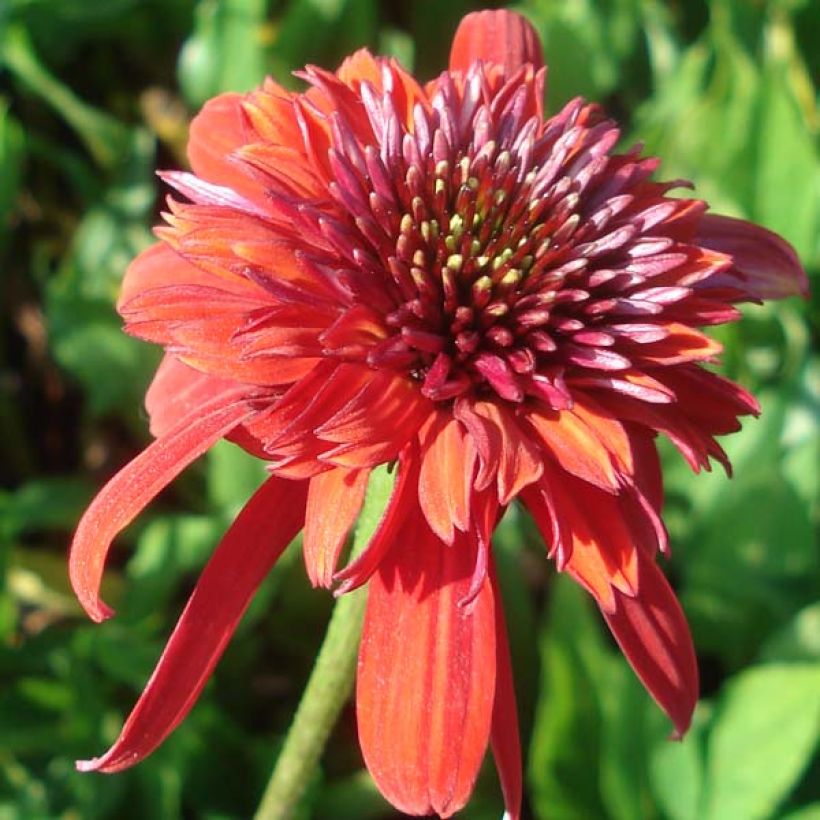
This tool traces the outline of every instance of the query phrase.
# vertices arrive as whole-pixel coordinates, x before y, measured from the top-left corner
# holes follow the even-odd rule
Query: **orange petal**
[[[271,208],[263,186],[231,158],[234,151],[246,143],[253,141],[253,135],[242,112],[242,95],[228,92],[209,100],[191,122],[187,152],[192,169],[196,175],[207,181],[228,187],[251,201],[263,210],[267,211]]]
[[[506,76],[511,75],[522,66],[528,63],[539,69],[544,64],[541,44],[537,33],[528,20],[519,14],[506,10],[486,10],[465,15],[455,34],[451,49],[449,67],[451,71],[466,71],[475,60],[503,66]]]
[[[546,451],[552,455],[561,467],[569,473],[610,492],[617,490],[619,483],[619,473],[615,466],[612,453],[607,445],[598,435],[597,428],[600,418],[594,422],[590,411],[578,410],[555,411],[533,407],[522,414],[532,427]],[[622,458],[626,458],[620,445],[616,443],[616,450]],[[615,429],[616,422],[602,429]]]
[[[106,555],[114,537],[168,484],[188,465],[255,412],[242,398],[242,393],[233,388],[223,393],[212,395],[209,401],[201,405],[195,417],[183,417],[113,477],[95,497],[80,521],[71,546],[69,562],[69,573],[72,585],[82,606],[93,620],[101,621],[113,615],[113,611],[99,599],[99,591]]]
[[[695,329],[676,322],[671,322],[659,325],[665,328],[668,332],[664,339],[640,346],[639,352],[633,357],[654,364],[671,365],[695,361],[713,360],[722,352],[723,346],[718,342]]]
[[[496,669],[496,632],[493,595],[488,578],[469,607],[458,604],[467,594],[476,554],[475,545],[462,538],[452,548],[444,544],[431,532],[419,511],[371,580],[358,668],[357,705],[360,744],[368,768],[383,795],[401,811],[419,815],[435,813],[448,818],[468,801],[487,747],[494,701]]]
[[[399,455],[397,473],[394,486],[384,512],[375,532],[367,546],[358,557],[334,575],[334,580],[341,583],[335,594],[340,595],[356,589],[367,582],[393,544],[407,517],[418,512],[416,500],[419,470],[419,457],[412,446],[407,448]]]
[[[522,489],[538,480],[543,471],[544,456],[532,436],[522,430],[511,413],[502,406],[494,402],[486,402],[480,401],[473,404],[474,412],[495,426],[499,433],[500,442],[498,455],[497,481],[499,502],[502,506],[508,504]]]
[[[422,445],[422,460],[418,489],[420,506],[431,528],[446,544],[452,544],[455,534],[454,527],[463,532],[467,530],[470,522],[470,501],[476,458],[476,452],[460,423],[447,413],[437,413],[425,432]]]
[[[306,521],[303,538],[303,552],[309,578],[314,586],[329,587],[342,549],[349,531],[356,519],[362,506],[370,472],[369,470],[349,470],[342,468],[335,468],[315,476],[310,481],[307,503]]]
[[[306,485],[272,477],[264,483],[236,518],[206,566],[147,685],[113,746],[100,758],[78,762],[77,767],[82,771],[116,772],[134,765],[153,751],[184,718],[195,702],[222,654],[256,589],[301,527],[304,520]]]
[[[542,478],[542,486],[552,500],[565,548],[566,560],[563,569],[595,596],[603,609],[611,610],[614,605],[613,588],[632,594],[637,588],[637,553],[641,547],[653,555],[657,547],[655,540],[643,545],[639,538],[654,537],[653,527],[633,526],[631,520],[634,511],[625,505],[620,496],[629,492],[624,487],[618,495],[603,491],[590,484],[568,476],[557,476],[551,473]]]
[[[613,611],[602,610],[612,633],[638,676],[651,695],[670,717],[675,725],[678,736],[682,736],[689,727],[698,696],[698,677],[697,664],[689,628],[676,597],[663,574],[653,560],[640,555],[638,594],[631,596],[616,591]]]

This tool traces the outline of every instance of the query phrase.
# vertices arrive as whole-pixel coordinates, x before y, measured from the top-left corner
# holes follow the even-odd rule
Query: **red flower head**
[[[695,471],[727,458],[714,437],[739,429],[738,417],[758,412],[750,394],[701,366],[717,359],[721,346],[696,328],[738,319],[733,303],[805,292],[806,278],[789,244],[759,226],[707,213],[705,202],[667,196],[678,184],[655,181],[656,159],[614,150],[620,132],[598,107],[576,99],[547,119],[542,110],[544,71],[537,35],[524,18],[507,11],[486,11],[465,17],[454,39],[449,70],[422,87],[394,61],[358,51],[334,73],[308,66],[305,93],[289,93],[270,80],[251,95],[226,94],[209,102],[192,124],[189,151],[193,172],[162,175],[187,201],[171,200],[159,243],[136,258],[126,275],[119,307],[129,333],[164,346],[166,354],[146,397],[155,441],[103,489],[80,522],[71,553],[71,582],[90,616],[99,621],[112,614],[97,595],[110,540],[182,469],[224,436],[270,463],[271,476],[246,505],[212,556],[144,692],[111,750],[80,767],[111,772],[132,765],[154,749],[191,708],[260,581],[301,528],[310,581],[345,592],[370,582],[358,671],[357,699],[360,742],[367,765],[384,795],[404,812],[450,815],[466,803],[489,742],[494,752],[510,816],[518,817],[521,791],[520,756],[509,652],[489,541],[503,510],[517,497],[534,517],[554,562],[590,591],[633,668],[681,734],[689,724],[698,690],[695,656],[683,614],[654,557],[667,547],[655,434],[667,434]],[[361,505],[371,469],[397,461],[395,488],[374,538],[362,555],[338,571],[340,552]]]

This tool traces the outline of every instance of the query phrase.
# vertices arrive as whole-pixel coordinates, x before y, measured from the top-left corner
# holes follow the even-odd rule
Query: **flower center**
[[[490,141],[475,155],[430,163],[426,173],[411,165],[406,176],[409,205],[400,222],[395,251],[385,261],[405,301],[385,318],[388,326],[397,332],[386,345],[374,353],[370,363],[403,366],[420,383],[423,395],[442,402],[468,392],[493,393],[511,402],[522,402],[533,378],[560,383],[560,371],[549,360],[557,347],[556,334],[584,327],[583,323],[562,314],[562,306],[586,299],[586,291],[566,287],[566,278],[586,267],[584,259],[573,259],[569,241],[581,220],[575,209],[580,197],[570,191],[569,179],[552,186],[541,169]]]

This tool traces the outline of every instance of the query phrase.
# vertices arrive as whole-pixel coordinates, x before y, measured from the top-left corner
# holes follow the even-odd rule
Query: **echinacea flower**
[[[549,118],[542,112],[544,70],[538,37],[524,18],[504,10],[466,16],[455,36],[448,69],[425,87],[393,61],[357,51],[334,73],[310,66],[300,74],[309,90],[292,94],[269,79],[253,94],[224,94],[208,103],[192,124],[188,153],[194,173],[170,172],[162,176],[186,201],[170,199],[160,242],[140,255],[127,271],[119,306],[128,333],[163,346],[166,354],[146,397],[154,442],[102,489],[79,524],[70,558],[71,580],[86,611],[99,622],[112,614],[98,594],[109,543],[162,488],[221,437],[268,461],[271,475],[245,506],[210,559],[141,697],[112,748],[80,768],[112,772],[133,765],[159,745],[194,704],[259,583],[300,529],[309,580],[342,593],[369,584],[356,690],[359,737],[366,764],[385,797],[405,813],[450,815],[466,804],[488,745],[492,746],[510,817],[521,812],[521,763],[510,657],[491,549],[492,532],[507,506],[519,498],[537,523],[554,564],[590,591],[632,667],[681,734],[687,729],[699,691],[695,657],[684,615],[655,558],[667,549],[656,433],[666,434],[695,471],[728,460],[714,437],[739,430],[739,417],[759,410],[749,393],[702,366],[717,361],[721,346],[697,328],[737,320],[734,303],[806,292],[806,278],[791,247],[771,231],[709,212],[704,201],[668,196],[680,183],[655,181],[658,160],[615,148],[620,132],[598,107],[577,98]],[[395,484],[381,522],[364,552],[342,569],[336,568],[374,467],[397,463]]]

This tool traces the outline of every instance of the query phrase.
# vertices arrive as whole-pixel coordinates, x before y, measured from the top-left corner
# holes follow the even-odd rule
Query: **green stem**
[[[367,595],[363,589],[343,597],[337,602],[321,649],[284,744],[255,816],[255,820],[285,820],[292,817],[316,768],[328,738],[352,690],[355,674],[357,651]]]
[[[342,709],[352,691],[355,674],[358,646],[364,617],[366,591],[361,589],[341,597],[335,605],[325,638],[282,749],[255,815],[255,820],[287,820],[293,817],[307,787],[312,779],[327,741]],[[356,531],[351,557],[359,553],[368,542],[377,524],[392,486],[392,476],[380,468],[372,474],[368,487],[367,496]]]

